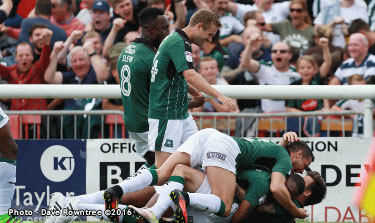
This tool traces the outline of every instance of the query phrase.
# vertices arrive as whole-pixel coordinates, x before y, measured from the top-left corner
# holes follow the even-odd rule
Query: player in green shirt
[[[183,29],[178,29],[163,40],[155,56],[151,72],[151,80],[148,116],[149,120],[149,148],[155,151],[155,165],[158,167],[184,142],[197,131],[196,125],[193,119],[188,112],[188,93],[195,97],[198,92],[203,92],[218,99],[223,104],[233,111],[236,109],[235,101],[223,95],[207,83],[207,82],[200,74],[195,71],[193,64],[191,43],[201,46],[206,42],[209,42],[217,31],[222,25],[216,15],[211,10],[198,10],[192,17],[188,26]],[[187,87],[191,84],[192,88]]]
[[[253,139],[247,140],[226,135],[214,129],[203,129],[193,135],[171,155],[161,167],[155,170],[142,170],[136,175],[125,180],[115,187],[120,187],[125,194],[153,185],[159,185],[163,184],[169,180],[168,184],[164,186],[156,205],[149,209],[135,209],[150,222],[157,222],[170,203],[169,194],[172,190],[177,189],[182,190],[185,179],[177,174],[172,176],[172,172],[181,164],[195,168],[203,168],[206,172],[209,183],[212,189],[213,194],[208,194],[209,198],[201,199],[202,205],[206,207],[208,212],[214,213],[220,216],[228,216],[230,212],[233,200],[236,178],[235,180],[236,169],[255,168],[259,165],[267,167],[272,173],[271,190],[277,199],[283,201],[282,205],[290,210],[296,216],[305,216],[307,212],[303,209],[298,209],[291,200],[290,196],[285,188],[286,175],[291,171],[301,173],[314,159],[312,152],[305,143],[296,142],[290,145],[288,150],[272,142],[262,139]],[[194,194],[199,197],[201,194]],[[183,211],[186,217],[186,210]]]
[[[135,141],[135,146],[137,153],[146,159],[147,163],[152,165],[153,159],[148,150],[148,131],[149,127],[147,117],[149,102],[150,74],[153,59],[159,46],[162,41],[169,33],[169,24],[162,10],[151,8],[144,11],[140,18],[140,25],[142,28],[141,36],[123,50],[118,60],[117,68],[120,79],[120,85],[124,110],[124,121],[130,137]]]

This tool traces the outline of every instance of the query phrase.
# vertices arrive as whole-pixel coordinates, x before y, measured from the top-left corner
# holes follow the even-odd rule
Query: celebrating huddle
[[[68,198],[56,192],[51,199],[50,210],[60,210],[64,208],[75,210],[102,210],[103,214],[95,217],[114,222],[186,222],[230,222],[243,222],[249,219],[271,219],[266,222],[291,222],[295,217],[302,218],[309,216],[303,206],[319,203],[324,199],[326,192],[326,184],[318,172],[310,171],[303,177],[295,173],[303,173],[314,160],[314,156],[309,147],[292,132],[285,133],[282,140],[278,144],[262,139],[246,139],[228,136],[214,129],[205,129],[198,131],[194,121],[188,112],[188,108],[201,106],[204,101],[202,92],[215,98],[233,112],[237,109],[235,101],[223,95],[210,85],[194,69],[191,50],[192,42],[200,47],[204,43],[210,41],[221,25],[216,15],[208,10],[198,10],[192,17],[188,26],[169,35],[168,22],[163,11],[155,8],[146,8],[139,14],[141,36],[123,50],[119,58],[117,67],[121,82],[121,90],[124,107],[124,119],[130,136],[135,142],[137,153],[146,159],[147,164],[136,173],[122,182],[104,191]],[[46,222],[66,222],[75,216],[57,215],[46,218]],[[174,217],[168,219],[171,215],[170,207],[174,208]],[[189,102],[188,93],[194,97]]]

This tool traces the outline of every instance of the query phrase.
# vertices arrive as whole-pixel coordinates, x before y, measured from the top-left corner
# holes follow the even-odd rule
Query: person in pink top
[[[85,26],[85,25],[76,18],[75,17],[73,13],[72,13],[74,9],[73,8],[72,0],[51,0],[52,6],[52,13],[51,22],[56,25],[65,30],[65,31],[68,37],[75,30],[84,30]]]

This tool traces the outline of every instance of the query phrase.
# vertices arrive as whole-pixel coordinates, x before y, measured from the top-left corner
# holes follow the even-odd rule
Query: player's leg
[[[129,137],[134,141],[135,145],[135,149],[138,155],[139,155],[145,159],[147,167],[154,165],[155,161],[155,155],[154,151],[150,151],[149,149],[148,140],[148,131],[146,132],[137,133],[135,132],[129,132]]]
[[[13,197],[15,189],[16,177],[16,161],[18,154],[18,147],[15,142],[11,134],[10,128],[8,123],[9,117],[0,109],[0,222],[20,222],[17,219],[9,215],[8,214],[8,210],[11,206],[11,201]]]

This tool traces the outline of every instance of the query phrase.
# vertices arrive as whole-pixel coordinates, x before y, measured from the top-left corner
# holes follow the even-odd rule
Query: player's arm
[[[205,93],[216,98],[226,106],[232,111],[235,111],[237,107],[233,99],[231,99],[223,95],[218,91],[210,85],[207,82],[202,76],[193,69],[189,69],[182,72],[187,82],[200,91]]]
[[[272,172],[271,177],[271,182],[270,189],[274,197],[281,206],[294,216],[303,219],[307,217],[308,213],[302,208],[297,208],[295,204],[292,202],[291,197],[285,185],[286,179],[284,175],[278,172]]]
[[[246,200],[243,200],[240,205],[238,209],[234,214],[232,217],[232,223],[237,223],[242,222],[246,219],[247,219],[250,214],[254,211],[254,207]]]
[[[56,72],[58,59],[57,56],[64,46],[62,41],[57,41],[59,42],[55,42],[55,44],[50,56],[50,62],[44,74],[44,78],[47,83],[52,84],[61,84],[63,80],[63,76],[61,72],[57,71]]]

